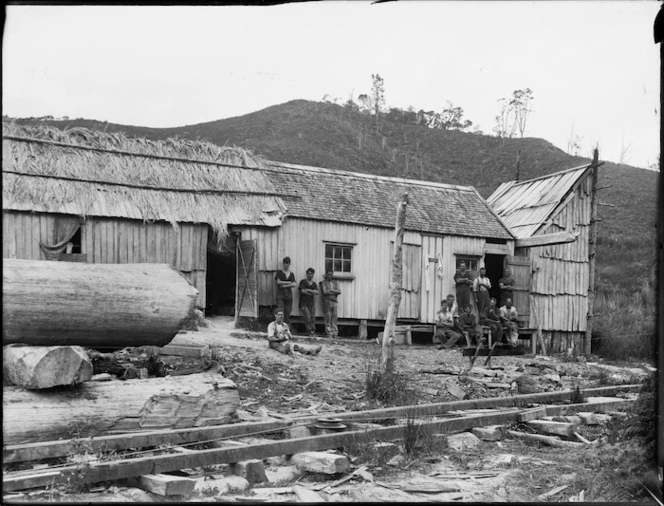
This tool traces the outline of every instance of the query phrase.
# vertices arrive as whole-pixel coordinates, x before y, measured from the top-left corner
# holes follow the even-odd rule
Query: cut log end
[[[79,346],[32,346],[11,345],[3,347],[3,379],[8,383],[28,389],[45,389],[60,386],[67,386],[76,385],[91,379],[93,372],[93,366],[86,352]]]

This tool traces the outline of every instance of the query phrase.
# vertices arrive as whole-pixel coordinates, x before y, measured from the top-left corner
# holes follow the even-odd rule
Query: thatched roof
[[[79,128],[60,130],[43,124],[23,125],[3,121],[3,209],[39,212],[72,214],[82,216],[118,217],[150,221],[189,222],[210,224],[219,237],[225,236],[228,224],[278,226],[286,209],[272,183],[263,171],[264,161],[241,148],[221,147],[207,142],[184,140],[151,141],[144,139],[132,139],[116,133],[111,134]]]

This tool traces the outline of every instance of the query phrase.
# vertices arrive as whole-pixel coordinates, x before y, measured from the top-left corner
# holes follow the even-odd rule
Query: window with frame
[[[462,256],[456,255],[456,269],[459,270],[461,262],[465,262],[467,270],[477,274],[478,270],[478,266],[480,257],[476,256]]]
[[[326,271],[331,270],[335,274],[350,274],[352,271],[352,245],[336,244],[329,244],[325,244],[325,267]]]

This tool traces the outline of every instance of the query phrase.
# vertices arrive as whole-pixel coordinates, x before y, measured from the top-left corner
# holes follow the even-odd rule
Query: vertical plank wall
[[[305,278],[308,266],[315,269],[314,281],[319,282],[323,279],[326,241],[353,245],[352,256],[352,273],[355,279],[338,281],[342,293],[339,297],[339,317],[358,319],[385,319],[389,298],[389,270],[391,243],[394,238],[394,230],[357,225],[292,218],[287,218],[279,229],[246,227],[241,229],[242,239],[258,239],[259,304],[265,306],[276,305],[276,289],[274,278],[284,256],[290,256],[292,261],[291,267],[297,282]],[[406,232],[404,242],[418,247],[421,243],[420,233]],[[298,305],[299,293],[294,289],[293,315],[299,315]],[[316,297],[317,314],[322,314],[320,297]]]
[[[591,178],[585,178],[583,182],[576,188],[574,198],[553,217],[549,226],[542,230],[542,234],[564,231],[580,232],[575,242],[529,248],[524,248],[520,254],[530,255],[533,263],[532,293],[538,307],[538,319],[544,333],[548,338],[548,347],[554,351],[564,351],[573,345],[579,346],[586,330],[588,303],[589,267],[589,247],[591,200]],[[535,321],[531,315],[530,327],[536,327]]]
[[[265,306],[276,305],[276,289],[274,278],[284,256],[290,256],[292,261],[291,268],[298,282],[305,277],[306,268],[312,267],[317,271],[313,279],[319,283],[323,278],[325,247],[325,241],[353,244],[353,258],[352,269],[355,279],[338,281],[343,294],[339,298],[339,316],[343,318],[385,320],[389,298],[389,284],[391,252],[394,230],[356,225],[292,218],[287,218],[280,229],[246,227],[241,229],[242,239],[258,239],[259,304]],[[433,323],[441,301],[448,293],[454,293],[455,254],[484,256],[485,240],[481,238],[425,235],[418,232],[407,231],[404,237],[407,252],[403,259],[412,263],[412,274],[417,272],[414,256],[421,256],[419,288],[412,277],[404,277],[410,289],[402,299],[400,314],[418,318],[413,312],[419,307],[419,321]],[[436,275],[436,263],[430,262],[428,258],[437,258],[440,252],[443,260],[443,279]],[[297,307],[299,295],[294,289],[293,315],[299,315]],[[319,297],[317,300],[317,314],[322,314]],[[419,290],[419,304],[412,299]],[[513,242],[508,246],[513,253]]]
[[[167,263],[177,268],[199,291],[197,307],[205,307],[207,237],[208,231],[207,225],[181,223],[176,231],[170,223],[163,222],[147,223],[136,220],[100,218],[87,218],[83,223],[81,230],[81,252],[87,254],[88,263]],[[57,215],[37,213],[3,211],[3,258],[12,258],[42,260],[46,259],[40,247],[40,241],[52,245],[55,235],[55,226]]]

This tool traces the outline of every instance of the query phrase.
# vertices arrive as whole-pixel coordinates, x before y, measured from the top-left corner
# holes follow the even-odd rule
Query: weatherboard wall
[[[199,292],[197,302],[198,307],[205,308],[206,282],[206,262],[208,234],[208,225],[180,223],[176,229],[170,223],[162,222],[147,223],[137,220],[99,218],[91,217],[81,221],[81,253],[86,255],[87,263],[167,263],[177,268]],[[3,258],[47,260],[40,246],[40,242],[50,245],[54,244],[58,217],[67,215],[3,211]]]
[[[276,284],[274,278],[284,256],[291,257],[291,267],[297,282],[306,277],[306,268],[313,267],[316,272],[313,280],[319,282],[323,279],[325,263],[325,244],[329,242],[352,245],[352,279],[337,279],[341,290],[338,310],[339,318],[385,320],[389,299],[390,267],[395,229],[287,217],[279,229],[269,229],[262,227],[238,227],[242,240],[257,240],[258,298],[260,306],[276,306]],[[403,263],[404,267],[402,300],[398,318],[433,323],[441,301],[449,293],[455,293],[454,279],[456,255],[470,255],[479,257],[481,264],[487,245],[484,238],[424,234],[407,230],[404,236]],[[299,291],[293,289],[293,315],[298,316]],[[514,252],[513,241],[501,247],[510,255]],[[320,297],[316,297],[316,314],[322,316]],[[439,274],[438,265],[442,265],[442,278]]]

